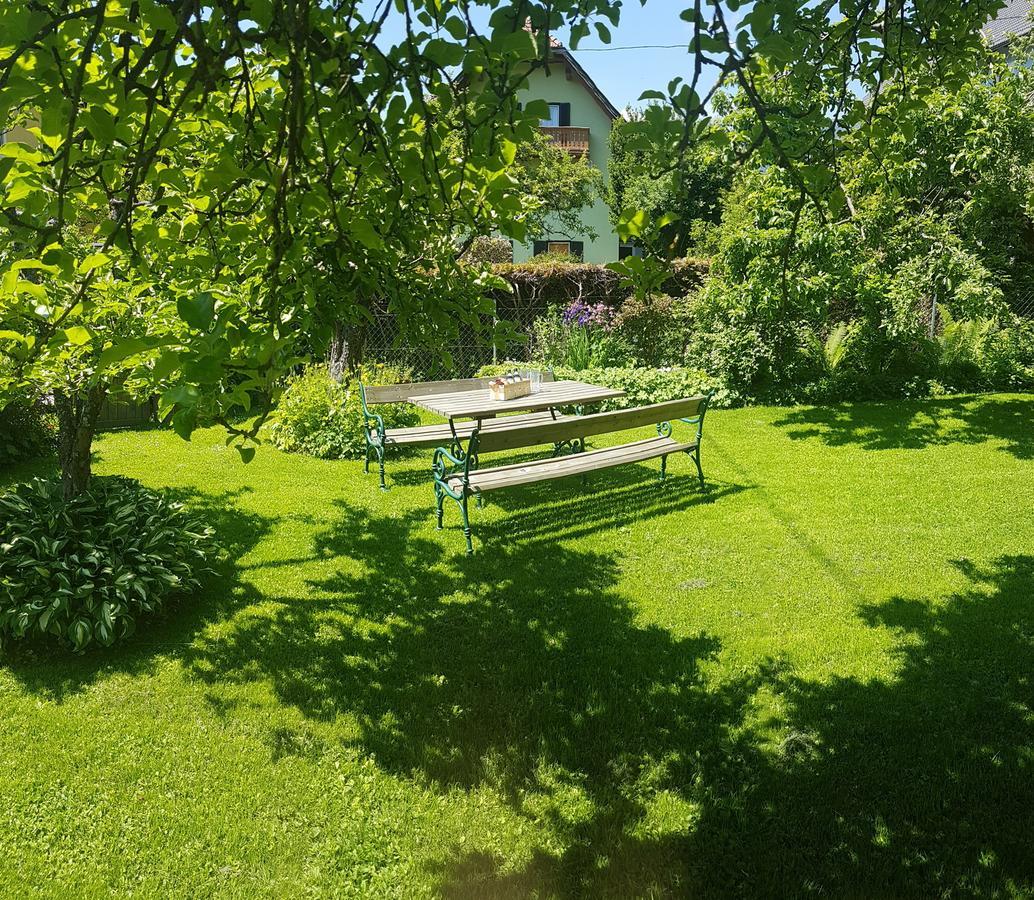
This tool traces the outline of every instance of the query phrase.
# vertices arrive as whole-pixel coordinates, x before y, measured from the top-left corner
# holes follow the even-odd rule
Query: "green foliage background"
[[[932,389],[968,390],[1024,384],[1031,363],[1027,325],[1014,316],[1034,298],[1034,248],[1031,207],[1034,184],[1034,113],[1027,99],[1034,87],[1029,68],[985,53],[961,89],[926,92],[920,101],[895,85],[883,102],[895,110],[895,131],[877,151],[862,126],[844,137],[837,178],[825,203],[815,203],[779,165],[741,170],[727,199],[708,282],[693,310],[694,326],[689,353],[740,401],[849,398],[920,394]],[[735,145],[754,119],[733,103],[724,121]],[[960,323],[965,323],[968,364],[961,365],[952,347],[961,334]],[[834,367],[823,348],[836,334]],[[1000,361],[1011,359],[1016,368],[1007,376]],[[773,81],[773,94],[784,89]]]
[[[406,373],[394,367],[381,365],[364,367],[355,381],[343,385],[330,378],[326,365],[309,365],[302,374],[290,378],[267,430],[271,443],[283,450],[298,452],[325,459],[361,459],[365,456],[364,419],[359,392],[360,383],[374,385],[398,383],[409,380]],[[386,429],[418,425],[419,418],[413,407],[406,404],[386,404],[377,407],[376,412],[383,417]]]
[[[11,403],[0,409],[0,466],[6,466],[19,461],[49,454],[55,449],[57,426],[53,414],[39,404],[21,401]]]

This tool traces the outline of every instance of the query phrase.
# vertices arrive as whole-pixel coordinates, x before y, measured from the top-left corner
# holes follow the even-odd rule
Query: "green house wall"
[[[589,159],[602,173],[605,181],[608,175],[610,116],[591,95],[577,75],[568,76],[563,61],[550,65],[549,70],[537,69],[530,74],[526,88],[519,92],[518,98],[523,103],[537,99],[552,103],[570,103],[570,126],[589,127]],[[608,263],[618,259],[618,236],[610,221],[608,206],[600,198],[591,206],[583,208],[581,218],[584,225],[592,228],[598,236],[592,241],[586,232],[571,235],[555,231],[533,236],[533,240],[579,240],[584,242],[584,261],[594,263]],[[533,255],[533,242],[522,244],[514,242],[514,262],[528,261]]]

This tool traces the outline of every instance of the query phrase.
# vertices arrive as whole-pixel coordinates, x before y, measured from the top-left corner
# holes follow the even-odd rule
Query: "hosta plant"
[[[218,552],[213,529],[188,513],[180,504],[127,478],[94,478],[88,492],[65,501],[60,478],[39,478],[17,485],[0,496],[0,643],[36,636],[50,636],[80,651],[93,643],[107,647],[131,634],[141,619],[157,611],[169,601],[197,588],[201,576],[208,572]]]

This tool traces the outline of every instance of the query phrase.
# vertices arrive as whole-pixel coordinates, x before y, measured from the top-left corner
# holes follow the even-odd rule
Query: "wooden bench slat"
[[[576,382],[559,381],[551,383],[537,393],[506,401],[493,400],[487,387],[476,391],[456,392],[434,395],[425,395],[419,398],[419,405],[447,418],[479,418],[519,410],[538,410],[563,406],[573,406],[593,403],[624,396],[624,391]]]
[[[411,397],[420,397],[482,389],[487,389],[493,377],[480,377],[476,378],[460,379],[386,385],[369,385],[364,387],[367,405],[405,402]],[[552,382],[554,377],[552,370],[543,370],[540,378],[544,382]]]
[[[565,417],[563,421],[529,425],[523,428],[495,433],[483,430],[478,436],[478,452],[494,452],[582,438],[640,427],[666,421],[697,416],[706,403],[706,397],[700,396],[686,399],[664,402],[641,407],[580,416]]]
[[[444,423],[385,430],[385,445],[390,446],[437,446],[451,442],[454,435],[448,423]],[[559,417],[555,420],[549,411],[488,420],[482,421],[482,434],[486,431],[499,431],[523,427],[527,425],[551,423],[566,417]],[[476,426],[476,422],[455,422],[456,434],[462,438],[469,438]]]
[[[469,489],[476,494],[493,490],[565,477],[655,458],[664,455],[694,449],[694,444],[681,443],[669,437],[658,436],[626,444],[554,458],[472,471],[469,476]],[[450,488],[457,491],[462,490],[463,476],[456,476],[449,481]]]

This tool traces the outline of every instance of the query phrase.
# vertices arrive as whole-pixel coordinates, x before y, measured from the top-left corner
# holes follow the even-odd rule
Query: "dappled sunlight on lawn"
[[[849,403],[799,409],[789,412],[776,424],[787,428],[788,434],[797,440],[816,437],[833,446],[855,445],[874,450],[901,449],[920,449],[932,445],[975,444],[991,441],[1001,444],[1003,450],[1021,459],[1034,459],[1034,398],[1026,394],[1009,397],[965,397],[877,403]]]
[[[617,589],[619,557],[538,544],[533,554],[520,549],[482,552],[469,560],[413,533],[417,516],[375,517],[342,504],[338,523],[315,537],[316,554],[329,547],[338,558],[362,562],[355,572],[312,584],[317,599],[292,601],[267,613],[242,611],[225,631],[201,637],[186,656],[191,670],[210,685],[255,679],[267,682],[280,700],[323,722],[350,715],[359,723],[358,743],[386,769],[447,789],[489,786],[554,836],[550,840],[582,849],[556,862],[555,876],[578,881],[589,876],[593,854],[615,857],[614,872],[599,870],[592,877],[600,884],[670,883],[672,873],[651,872],[662,857],[680,866],[667,841],[626,833],[644,821],[656,792],[680,792],[696,781],[710,781],[740,755],[746,705],[757,676],[745,675],[715,686],[702,678],[699,662],[718,658],[721,642],[706,633],[679,639],[660,627],[636,624],[634,609]]]
[[[227,550],[225,565],[203,588],[113,652],[76,657],[51,650],[19,650],[4,657],[0,687],[25,735],[74,726],[80,777],[103,784],[124,769],[135,773],[115,795],[160,805],[200,842],[183,851],[183,866],[196,870],[231,836],[243,856],[289,872],[316,871],[318,885],[376,867],[383,893],[472,898],[542,896],[924,896],[1020,893],[1034,887],[1034,680],[1034,572],[1027,398],[1006,397],[810,409],[715,411],[704,442],[705,492],[681,459],[663,486],[651,464],[500,493],[471,513],[477,553],[467,558],[455,508],[437,533],[424,459],[398,460],[387,494],[355,463],[318,461],[262,448],[248,467],[223,451],[218,433],[198,433],[190,445],[161,432],[107,436],[99,447],[98,467],[166,486],[213,523]],[[36,803],[41,787],[12,780],[14,804]]]

